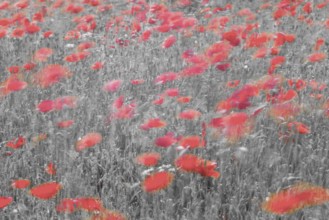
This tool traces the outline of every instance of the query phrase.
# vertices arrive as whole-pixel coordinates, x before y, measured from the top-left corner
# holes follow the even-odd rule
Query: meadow
[[[17,1],[0,0],[0,151],[0,219],[105,220],[145,219],[214,220],[299,219],[328,220],[329,184],[329,103],[327,86],[329,77],[329,0],[323,0],[235,1],[215,0],[21,0]]]

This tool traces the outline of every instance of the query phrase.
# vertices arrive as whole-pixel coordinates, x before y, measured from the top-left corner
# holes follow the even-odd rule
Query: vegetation
[[[276,1],[261,1],[165,0],[161,1],[135,0],[122,1],[98,0],[21,0],[0,2],[0,119],[2,123],[0,134],[1,141],[0,150],[0,219],[224,219],[328,219],[328,202],[329,133],[328,66],[329,19],[328,14],[329,1],[286,0]]]

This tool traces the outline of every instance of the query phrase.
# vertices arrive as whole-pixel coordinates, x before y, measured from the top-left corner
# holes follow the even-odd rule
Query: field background
[[[213,64],[200,75],[182,78],[162,85],[154,83],[155,77],[165,72],[179,72],[188,65],[180,56],[185,50],[192,50],[197,54],[201,54],[212,45],[221,40],[221,34],[207,29],[204,33],[193,30],[191,36],[184,36],[183,30],[171,30],[167,33],[153,31],[149,41],[139,42],[142,31],[159,26],[141,22],[141,31],[136,33],[136,38],[131,38],[131,30],[122,28],[116,34],[113,28],[106,32],[107,23],[126,10],[130,10],[137,2],[116,2],[103,0],[101,4],[112,4],[113,8],[106,12],[97,12],[97,7],[92,7],[82,1],[71,1],[85,9],[78,14],[64,12],[69,2],[57,9],[52,8],[53,1],[28,1],[30,5],[25,9],[0,10],[1,18],[9,17],[20,11],[29,19],[43,6],[49,9],[44,21],[37,23],[41,30],[37,33],[14,38],[9,35],[13,28],[9,26],[7,36],[0,39],[0,79],[3,83],[10,75],[7,68],[11,66],[21,66],[31,61],[36,50],[45,47],[53,49],[53,54],[44,62],[39,62],[33,71],[21,72],[28,85],[25,89],[2,96],[0,103],[0,162],[0,196],[13,196],[13,203],[0,211],[0,219],[88,219],[92,214],[80,211],[69,214],[57,213],[55,207],[62,199],[86,196],[99,198],[107,209],[121,212],[129,219],[221,219],[225,220],[246,219],[327,219],[329,215],[328,204],[303,209],[289,215],[279,216],[263,211],[261,205],[268,195],[300,181],[328,188],[329,146],[329,121],[322,107],[326,101],[328,89],[321,91],[323,98],[319,100],[310,97],[311,89],[307,87],[299,92],[294,101],[304,110],[294,119],[305,124],[310,128],[310,134],[295,134],[293,142],[279,139],[278,131],[283,126],[268,115],[271,103],[267,102],[263,93],[251,99],[252,107],[266,106],[255,119],[252,131],[244,137],[233,143],[228,143],[215,129],[207,128],[206,146],[188,152],[217,163],[216,170],[221,174],[218,179],[179,171],[174,165],[174,160],[178,157],[177,144],[167,149],[156,147],[154,143],[155,138],[172,131],[176,135],[201,135],[201,124],[219,116],[216,110],[217,103],[226,99],[245,84],[252,84],[266,75],[272,55],[259,59],[252,58],[256,48],[246,49],[244,40],[231,51],[227,60],[232,65],[225,71],[220,71]],[[282,45],[279,55],[285,56],[286,61],[274,71],[285,79],[315,80],[321,83],[328,83],[328,59],[313,64],[307,60],[318,38],[323,38],[325,43],[320,50],[328,54],[329,30],[323,23],[328,17],[329,5],[306,15],[302,9],[305,1],[298,7],[296,16],[282,16],[280,25],[276,25],[272,15],[280,1],[268,1],[272,5],[267,9],[259,10],[266,1],[211,1],[207,4],[191,0],[191,5],[183,6],[177,1],[146,1],[148,5],[161,4],[170,11],[181,11],[184,17],[197,17],[198,24],[206,27],[214,17],[229,16],[230,20],[222,30],[229,30],[232,25],[245,25],[249,23],[259,23],[259,28],[251,32],[281,33],[294,34],[296,41]],[[135,163],[135,159],[139,154],[153,151],[161,153],[162,157],[155,170],[164,169],[175,173],[175,178],[168,188],[155,193],[146,193],[141,186],[147,168]],[[44,201],[36,199],[23,190],[12,189],[11,182],[16,179],[30,179],[32,186],[51,181],[61,182],[63,188],[54,199]],[[33,75],[46,65],[55,63],[66,66],[74,75],[47,88],[42,88],[33,82]],[[64,40],[65,34],[76,26],[72,18],[94,13],[97,24],[96,29],[89,33],[83,33],[77,40]],[[62,96],[77,96],[77,107],[43,113],[37,110],[37,106],[42,100],[55,99]],[[126,105],[134,101],[136,105],[134,117],[125,120],[117,119],[109,121],[112,104],[120,95],[124,95]],[[66,62],[64,58],[75,51],[77,44],[87,41],[95,41],[95,46],[89,50],[92,54],[80,62]],[[90,132],[99,132],[103,138],[102,143],[78,153],[74,147],[78,139]],[[153,101],[168,88],[179,88],[180,95],[192,97],[191,103],[178,104],[175,98],[166,97],[163,105],[153,105]],[[150,118],[160,118],[167,122],[166,128],[141,130],[140,125]],[[177,117],[180,112],[191,107],[203,113],[200,118],[192,121],[182,120]],[[101,89],[105,83],[116,78],[124,81],[116,92],[106,92]],[[220,11],[206,19],[202,10],[208,8],[223,7],[229,3],[233,5],[233,9]],[[25,145],[18,149],[11,149],[5,144],[21,135],[27,139]],[[236,16],[237,12],[247,7],[255,15],[255,19],[246,22],[245,17]],[[172,33],[177,39],[174,45],[166,49],[162,48],[162,43]],[[61,129],[56,126],[57,121],[73,119],[74,123],[70,128]],[[56,175],[48,175],[43,167],[50,162],[54,163],[57,170]],[[226,83],[232,80],[241,80],[237,88],[227,88]],[[90,68],[97,60],[105,64],[98,72]],[[314,21],[313,26],[296,18],[302,14]],[[39,142],[32,139],[42,133],[47,133],[47,139]],[[125,15],[124,20],[128,27],[134,19],[134,15]],[[130,41],[127,46],[121,46],[115,41],[120,38]],[[134,79],[144,79],[144,84],[133,85],[129,82]],[[45,38],[42,33],[49,30],[53,31],[53,37]],[[232,109],[233,112],[250,112],[246,109]],[[323,1],[310,1],[314,7]],[[148,11],[148,18],[155,15]]]

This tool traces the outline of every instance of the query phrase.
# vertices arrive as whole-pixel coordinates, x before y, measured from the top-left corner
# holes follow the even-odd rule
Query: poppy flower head
[[[114,105],[114,110],[112,114],[108,117],[110,122],[113,119],[129,119],[133,117],[135,113],[136,104],[133,101],[132,103],[123,105],[123,101],[121,104],[121,99],[122,101],[124,100],[119,97],[119,99],[113,103]],[[119,107],[115,107],[115,105],[122,105]]]
[[[177,97],[179,94],[179,89],[177,88],[170,88],[168,89],[163,93],[167,96],[170,97]]]
[[[176,167],[180,168],[180,169],[185,171],[188,172],[195,172],[197,166],[200,160],[196,155],[190,154],[185,154],[183,155],[177,159],[176,159],[175,163]]]
[[[35,52],[34,56],[34,60],[38,62],[46,62],[49,57],[53,54],[53,50],[50,48],[42,47],[44,48],[41,48]]]
[[[120,213],[115,211],[112,211],[104,209],[101,212],[93,214],[90,220],[125,220],[127,219],[124,215]]]
[[[26,179],[16,179],[18,180],[14,180],[11,185],[14,189],[23,189],[29,187],[30,183],[30,180]]]
[[[6,207],[10,204],[12,203],[13,199],[12,197],[6,197],[0,196],[0,209],[2,209]]]
[[[178,117],[181,119],[189,120],[193,120],[199,118],[201,116],[201,112],[198,111],[193,109],[188,109],[184,110],[184,111],[180,113]]]
[[[135,160],[136,162],[137,163],[141,165],[148,166],[153,166],[157,165],[158,162],[161,156],[159,153],[155,153],[154,152],[150,153],[144,153],[137,156]]]
[[[13,149],[18,149],[22,147],[26,142],[26,138],[22,136],[20,136],[16,139],[14,139],[8,142],[7,142],[6,146]]]
[[[16,74],[19,73],[20,69],[20,67],[18,66],[11,66],[6,69],[12,74]]]
[[[310,128],[306,125],[300,122],[296,122],[297,121],[293,122],[290,122],[287,124],[288,130],[296,132],[300,134],[309,134],[310,132]]]
[[[91,69],[94,70],[99,70],[103,68],[104,64],[102,62],[98,61],[96,62],[93,64],[92,63]]]
[[[60,202],[56,207],[56,211],[59,213],[73,213],[76,209],[76,203],[77,203],[76,199],[69,198],[65,198],[60,201]]]
[[[184,154],[175,160],[175,166],[181,170],[187,172],[197,173],[205,177],[211,177],[216,179],[219,178],[220,174],[219,172],[215,170],[215,169],[217,165],[215,162],[203,159],[195,155],[191,154]]]
[[[74,120],[63,120],[65,121],[61,121],[57,123],[57,127],[62,128],[67,128],[73,125],[74,124]]]
[[[144,83],[146,81],[143,79],[134,79],[130,81],[132,85],[139,85]]]
[[[56,182],[48,182],[36,186],[30,189],[30,191],[29,191],[32,196],[38,198],[38,199],[47,200],[52,198],[56,196],[58,192],[62,189],[62,185]]]
[[[170,185],[174,178],[174,174],[170,172],[164,171],[159,171],[161,172],[156,172],[146,177],[142,183],[142,186],[145,192],[153,193],[166,188]]]
[[[291,102],[286,102],[284,103],[280,103],[272,105],[269,110],[269,115],[278,120],[287,120],[293,118],[299,114],[301,110],[299,106],[298,105]]]
[[[181,96],[177,98],[176,101],[182,104],[189,103],[191,101],[192,97],[188,96]]]
[[[154,128],[161,128],[166,126],[168,124],[163,120],[162,120],[159,118],[151,118],[153,119],[149,119],[139,127],[144,130],[148,130]]]
[[[54,164],[50,162],[50,163],[47,164],[45,168],[46,173],[48,173],[50,175],[56,175],[56,171],[57,172]]]
[[[76,143],[75,149],[79,152],[85,149],[90,148],[98,144],[102,141],[102,135],[100,133],[92,132],[93,133],[89,133],[84,136],[79,140]]]
[[[282,190],[277,193],[273,194],[263,202],[262,207],[265,211],[276,214],[280,215],[289,214],[293,213],[305,207],[311,207],[309,206],[319,205],[329,201],[329,193],[327,189],[317,186],[312,185],[307,183],[298,183],[288,188],[283,190]]]
[[[327,57],[327,55],[325,53],[321,52],[318,52],[314,53],[310,55],[309,54],[308,61],[314,63],[316,62],[320,62],[326,59]]]
[[[154,82],[156,83],[154,84],[164,84],[168,82],[171,82],[177,79],[178,77],[177,73],[173,72],[165,72],[157,76]]]
[[[22,81],[17,77],[13,75],[14,76],[11,76],[6,80],[5,85],[5,89],[9,92],[16,92],[24,89],[28,86],[27,82]]]
[[[177,138],[174,137],[170,135],[164,135],[166,136],[162,136],[155,139],[155,142],[154,142],[157,147],[160,147],[167,148],[171,146],[177,142]]]
[[[166,49],[167,48],[171,47],[176,41],[176,37],[173,35],[171,35],[167,37],[164,41],[162,45],[162,48]]]
[[[42,69],[36,74],[34,75],[34,79],[36,84],[43,88],[47,88],[59,82],[61,79],[70,77],[72,74],[67,68],[58,64],[50,64],[52,65],[48,65]]]
[[[80,197],[75,199],[75,203],[78,209],[80,209],[89,212],[101,211],[103,208],[103,204],[101,200],[97,198],[89,197]]]
[[[117,91],[120,87],[123,81],[121,80],[113,80],[108,82],[103,86],[103,90],[107,92],[113,92]]]
[[[178,144],[184,148],[195,149],[195,148],[204,147],[205,145],[205,144],[201,137],[197,136],[185,136],[180,139]]]
[[[246,135],[250,133],[252,129],[252,125],[251,120],[247,114],[243,112],[238,112],[236,113],[232,113],[222,118],[222,122],[223,132],[224,136],[228,139],[229,142],[235,142],[239,140]]]

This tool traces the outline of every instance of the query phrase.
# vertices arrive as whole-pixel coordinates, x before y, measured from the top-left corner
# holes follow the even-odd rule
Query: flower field
[[[0,219],[103,220],[149,219],[178,220],[297,219],[327,220],[329,213],[329,102],[328,93],[329,71],[329,0],[258,0],[254,1],[196,0],[0,0],[0,124]]]

